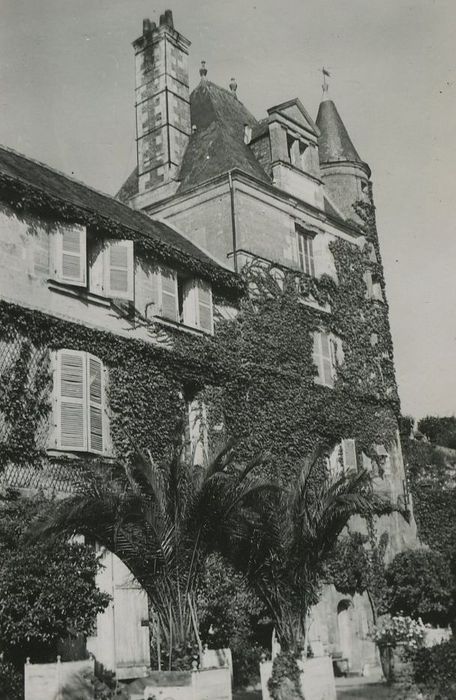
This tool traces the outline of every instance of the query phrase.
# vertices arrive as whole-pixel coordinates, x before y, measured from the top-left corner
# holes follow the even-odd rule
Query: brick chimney
[[[176,177],[191,131],[188,67],[188,50],[191,43],[174,29],[172,12],[168,9],[160,17],[159,27],[148,19],[143,20],[143,33],[133,44],[135,52],[136,86],[136,120],[137,142],[138,184],[140,194],[162,187],[171,190],[163,195],[172,194],[177,188]]]

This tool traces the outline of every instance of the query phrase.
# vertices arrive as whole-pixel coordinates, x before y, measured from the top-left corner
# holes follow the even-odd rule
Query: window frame
[[[297,260],[299,269],[306,274],[316,279],[315,253],[314,246],[315,234],[307,230],[301,225],[299,223],[295,223],[295,232],[297,239]]]

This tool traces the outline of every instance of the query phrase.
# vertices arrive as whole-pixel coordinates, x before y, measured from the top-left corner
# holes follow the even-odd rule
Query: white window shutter
[[[85,227],[78,225],[66,225],[62,226],[56,237],[55,274],[58,281],[78,286],[86,286],[86,231]]]
[[[37,234],[38,235],[33,236],[33,248],[34,258],[33,262],[34,266],[34,274],[41,277],[49,277],[50,273],[50,235],[47,231],[40,229]]]
[[[319,334],[321,345],[321,377],[324,384],[331,387],[334,385],[333,366],[332,348],[331,347],[330,339],[327,333],[321,332]]]
[[[86,371],[87,369],[87,407],[88,423],[87,427],[88,439],[88,450],[92,452],[103,453],[104,449],[104,443],[103,428],[105,407],[104,394],[104,375],[102,362],[97,358],[87,353]]]
[[[198,280],[197,285],[198,309],[198,327],[205,332],[212,334],[213,332],[213,319],[212,296],[212,290],[210,284],[202,280]]]
[[[175,272],[171,270],[163,268],[160,275],[161,299],[160,310],[159,312],[162,317],[174,321],[178,321],[178,297],[177,276]]]
[[[344,469],[346,471],[353,470],[357,470],[357,465],[356,444],[354,439],[342,439],[342,446]]]
[[[130,240],[110,240],[105,242],[104,256],[105,260],[105,296],[112,298],[116,298],[130,300],[134,300],[134,243]]]
[[[86,353],[70,350],[61,350],[56,353],[56,369],[54,383],[55,416],[56,432],[56,446],[61,449],[74,450],[87,450],[87,406],[86,383]]]

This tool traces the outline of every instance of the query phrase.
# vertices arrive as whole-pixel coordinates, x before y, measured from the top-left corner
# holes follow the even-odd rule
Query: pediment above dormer
[[[295,127],[299,130],[302,129],[317,138],[320,133],[318,128],[301,102],[297,97],[293,99],[272,107],[267,110],[271,122],[275,118],[282,122],[289,123],[290,127]]]

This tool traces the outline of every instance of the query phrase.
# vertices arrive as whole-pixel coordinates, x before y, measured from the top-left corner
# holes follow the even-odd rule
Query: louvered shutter
[[[356,444],[354,439],[344,439],[342,442],[343,459],[344,467],[345,471],[353,470],[357,470]]]
[[[198,313],[198,325],[200,329],[205,331],[208,333],[213,333],[213,321],[212,298],[212,292],[210,284],[201,280],[198,280],[197,287]]]
[[[104,448],[103,429],[104,396],[103,377],[103,367],[101,361],[88,353],[87,358],[87,407],[88,423],[87,429],[88,435],[88,450],[95,452],[102,453]]]
[[[87,407],[86,384],[86,358],[85,353],[71,350],[62,350],[57,353],[57,363],[55,383],[55,395],[56,411],[55,415],[56,431],[56,446],[63,449],[80,450],[87,450]]]
[[[321,377],[324,385],[332,387],[334,383],[333,372],[333,364],[332,351],[329,337],[327,333],[321,332],[319,334],[321,345]]]
[[[160,315],[173,321],[178,321],[178,299],[177,276],[175,272],[171,270],[162,269],[160,278],[161,284],[161,304]]]
[[[61,231],[57,234],[56,245],[55,273],[57,280],[70,284],[78,286],[86,286],[86,232],[85,227],[77,225],[63,227]]]
[[[109,297],[129,300],[133,300],[134,296],[134,246],[133,241],[129,240],[117,241],[111,240],[106,242],[106,247],[104,251],[105,259],[105,295]]]
[[[40,229],[36,236],[33,237],[33,248],[34,258],[33,262],[34,266],[34,274],[43,277],[49,277],[50,271],[49,272],[50,264],[50,233]]]

